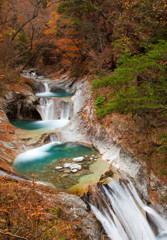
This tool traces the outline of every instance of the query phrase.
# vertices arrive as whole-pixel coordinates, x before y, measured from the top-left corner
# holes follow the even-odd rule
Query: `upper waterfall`
[[[66,97],[67,93],[63,92],[62,93],[58,93],[59,94],[57,97],[56,93],[50,92],[49,84],[46,82],[44,82],[45,90],[44,92],[35,94],[39,97],[40,97],[39,101],[39,105],[37,105],[37,109],[40,114],[43,121],[53,120],[57,122],[54,122],[59,125],[57,126],[63,126],[67,124],[71,115],[71,110],[72,110],[70,102],[70,99],[64,99],[61,97]],[[59,96],[61,94],[63,94],[63,96]],[[70,93],[69,96],[71,95]]]
[[[44,82],[45,90],[45,92],[50,92],[50,90],[49,86],[47,82]]]

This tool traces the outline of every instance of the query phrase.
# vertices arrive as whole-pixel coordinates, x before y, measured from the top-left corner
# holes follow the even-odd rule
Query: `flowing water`
[[[130,181],[123,182],[123,181],[119,184],[112,180],[108,184],[102,185],[97,189],[95,193],[90,194],[88,202],[92,210],[97,218],[101,223],[109,239],[114,240],[159,240],[163,240],[167,239],[167,221],[165,220],[151,208],[143,204],[136,191],[133,185]]]
[[[38,180],[47,183],[49,183],[54,187],[61,190],[67,190],[74,193],[84,192],[86,185],[86,192],[90,184],[93,184],[98,182],[102,174],[109,170],[110,165],[102,161],[95,149],[80,144],[70,143],[51,142],[42,146],[25,152],[19,155],[15,160],[14,167],[17,172],[30,178],[33,177]],[[122,181],[119,184],[112,180],[107,184],[98,186],[95,191],[90,193],[86,199],[94,214],[101,223],[109,239],[114,240],[167,240],[167,222],[158,214],[152,209],[144,204],[139,197],[137,192],[130,180]],[[45,88],[45,92],[35,94],[40,97],[38,109],[41,115],[42,121],[13,121],[13,124],[23,129],[32,130],[37,130],[42,128],[51,129],[64,126],[69,122],[70,116],[70,102],[62,100],[60,111],[59,114],[56,110],[57,106],[57,97],[63,98],[73,96],[65,92],[51,93],[48,84],[44,82]],[[74,166],[74,157],[84,157],[84,161],[76,163],[79,170],[71,168],[71,171],[68,166]]]
[[[15,159],[14,166],[15,170],[19,173],[29,178],[33,175],[33,176],[40,181],[46,182],[50,184],[55,188],[65,190],[72,189],[68,191],[74,192],[78,192],[82,188],[83,192],[91,182],[93,184],[99,181],[101,175],[108,170],[109,164],[103,162],[98,156],[95,160],[94,154],[95,156],[97,154],[96,150],[80,144],[70,143],[66,143],[62,144],[54,141],[54,137],[50,137],[50,143],[34,149],[25,152],[21,154]],[[37,134],[41,134],[40,133],[39,129],[44,128],[49,130],[65,126],[69,121],[70,116],[71,112],[70,102],[67,98],[65,99],[51,98],[49,94],[56,94],[51,93],[48,84],[44,83],[45,88],[45,92],[41,93],[44,95],[35,94],[40,97],[39,102],[40,104],[37,109],[41,115],[42,121],[14,121],[15,126],[18,126],[23,129],[35,130],[30,132],[32,133],[37,132]],[[74,167],[75,163],[73,162],[73,158],[78,157],[84,157],[84,161],[78,164],[79,170],[75,169],[70,170],[69,168],[65,168],[64,164]],[[63,95],[60,97],[64,97],[66,93],[60,90],[59,94]],[[56,167],[60,168],[61,170],[55,170]],[[28,135],[22,138],[29,138]],[[68,98],[70,95],[68,93]]]
[[[63,97],[69,97],[73,95],[74,94],[69,94],[65,92],[52,93],[49,88],[48,83],[44,83],[45,88],[45,92],[37,94],[36,95],[42,94],[45,96],[41,96],[39,100],[39,104],[37,108],[41,116],[42,120],[15,120],[11,121],[11,124],[18,128],[26,130],[44,130],[44,132],[48,130],[52,130],[58,128],[64,127],[69,121],[70,115],[71,113],[70,100],[66,102],[62,100],[60,104],[58,106],[58,98]],[[59,107],[60,109],[60,113],[55,110]],[[49,97],[59,97],[57,98],[51,98]],[[52,96],[49,95],[51,94]]]
[[[66,143],[62,144],[58,142],[53,142],[43,145],[42,147],[36,148],[25,152],[21,154],[15,159],[14,166],[15,171],[29,178],[33,175],[38,181],[42,181],[50,184],[54,187],[58,189],[64,190],[68,190],[72,192],[79,192],[84,191],[91,184],[95,183],[99,181],[101,175],[109,169],[109,164],[105,163],[100,159],[98,157],[95,159],[97,152],[96,150],[80,144],[70,143]],[[82,157],[85,156],[83,161],[76,164],[73,160],[77,157]],[[71,171],[68,165],[74,167],[74,168],[79,166],[79,171],[75,172]],[[60,171],[55,169],[56,167],[61,168]],[[95,161],[91,160],[93,155]],[[84,187],[82,186],[84,182]]]
[[[66,92],[61,89],[57,89],[56,92],[51,92],[49,87],[48,83],[45,82],[44,84],[45,88],[45,92],[40,93],[36,93],[36,96],[46,98],[55,97],[59,97],[61,98],[66,97],[70,97],[74,95],[70,93],[68,93]]]

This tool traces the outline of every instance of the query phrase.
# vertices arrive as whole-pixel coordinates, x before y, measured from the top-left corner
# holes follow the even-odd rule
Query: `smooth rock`
[[[54,168],[56,169],[54,170],[59,170],[63,168],[64,167],[58,166]]]
[[[64,168],[70,168],[71,164],[72,163],[64,163]]]
[[[77,164],[72,164],[70,168],[72,169],[70,170],[76,169],[81,170],[82,166],[81,168],[81,165]]]
[[[72,171],[72,169],[76,169],[80,170],[81,169],[81,165],[77,164],[69,163],[65,163],[64,166],[64,168],[70,168]]]
[[[78,158],[73,158],[73,161],[78,162],[82,162],[84,159],[84,157],[76,157]]]
[[[71,172],[73,173],[75,173],[79,170],[75,169],[72,169]]]

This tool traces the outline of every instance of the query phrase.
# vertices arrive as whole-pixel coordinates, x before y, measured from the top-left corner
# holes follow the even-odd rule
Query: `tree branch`
[[[40,8],[36,9],[35,10],[32,17],[25,22],[17,31],[13,36],[11,40],[13,41],[17,35],[23,28],[23,27],[34,19],[38,16],[39,9]]]
[[[27,238],[16,235],[10,234],[12,233],[6,233],[0,230],[0,234],[9,236],[14,237],[20,239],[29,240]]]
[[[47,7],[47,8],[56,3],[62,2],[64,0],[58,0],[53,2],[48,4]]]

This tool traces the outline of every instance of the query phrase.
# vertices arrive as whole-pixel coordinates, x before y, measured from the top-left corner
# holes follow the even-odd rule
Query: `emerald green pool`
[[[21,174],[30,177],[32,172],[35,175],[42,171],[43,171],[44,167],[48,165],[53,164],[58,160],[60,159],[71,158],[82,156],[86,154],[89,155],[96,153],[96,150],[83,145],[72,143],[67,143],[61,144],[56,142],[52,142],[50,143],[45,145],[41,147],[30,150],[25,152],[21,154],[15,159],[14,166],[15,170]],[[45,168],[45,171],[49,177],[50,174],[48,170],[50,168]],[[39,179],[40,181],[43,179]]]
[[[65,126],[68,122],[70,120],[63,119],[65,120],[48,120],[44,121],[40,120],[39,121],[33,120],[16,120],[10,121],[11,124],[18,128],[25,130],[36,130],[40,129],[53,130],[53,129]]]
[[[48,97],[46,98],[51,97],[59,97],[61,98],[66,97],[70,97],[74,95],[75,94],[72,94],[64,92],[43,92],[41,93],[36,93],[36,96],[41,97]]]

